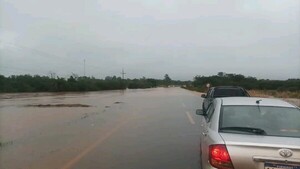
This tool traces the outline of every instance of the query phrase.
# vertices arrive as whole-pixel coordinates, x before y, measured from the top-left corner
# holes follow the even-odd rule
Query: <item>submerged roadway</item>
[[[195,110],[201,107],[203,100],[198,93],[175,87],[173,88],[159,88],[139,90],[114,91],[39,95],[33,95],[1,99],[0,106],[0,139],[3,143],[0,149],[0,169],[7,169],[199,169],[199,156],[200,116],[195,115]],[[62,104],[67,106],[54,107],[44,107],[35,105],[50,105]],[[68,107],[67,104],[89,105],[90,107],[72,106]]]

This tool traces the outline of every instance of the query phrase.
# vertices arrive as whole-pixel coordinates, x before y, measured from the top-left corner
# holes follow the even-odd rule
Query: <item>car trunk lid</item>
[[[234,167],[237,169],[241,168],[246,169],[278,169],[282,168],[295,169],[300,169],[300,138],[284,137],[275,137],[271,136],[238,134],[224,133],[220,133],[226,145]],[[292,155],[289,153],[292,152]]]

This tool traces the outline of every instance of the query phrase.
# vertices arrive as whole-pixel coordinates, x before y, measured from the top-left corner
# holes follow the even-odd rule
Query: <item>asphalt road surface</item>
[[[179,88],[156,88],[154,89],[99,92],[56,94],[8,95],[2,97],[0,104],[0,139],[1,143],[0,154],[0,169],[6,169],[199,169],[199,158],[200,116],[195,115],[195,110],[202,107],[202,99],[199,93],[193,92]],[[91,107],[77,106],[77,105],[88,105]]]

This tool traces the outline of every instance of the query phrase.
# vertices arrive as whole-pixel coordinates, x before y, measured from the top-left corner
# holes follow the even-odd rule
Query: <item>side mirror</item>
[[[206,98],[206,94],[202,94],[201,96],[202,98]]]
[[[198,115],[204,116],[205,114],[202,109],[197,109],[196,112],[197,116]]]

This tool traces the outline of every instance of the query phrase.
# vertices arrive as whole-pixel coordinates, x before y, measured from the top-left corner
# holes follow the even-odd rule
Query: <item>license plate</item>
[[[265,163],[264,168],[265,169],[300,169],[300,164],[296,165],[298,164],[290,164],[274,163]]]

